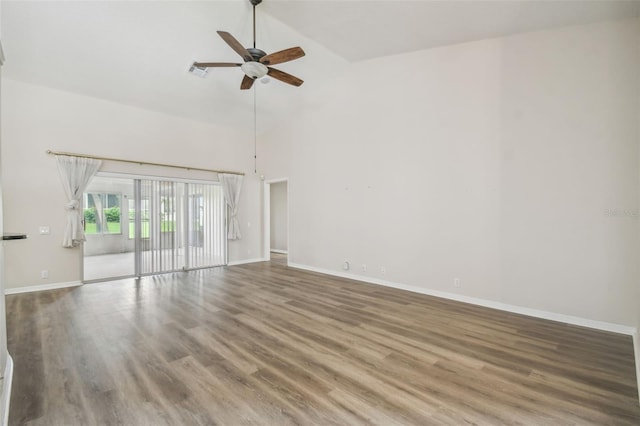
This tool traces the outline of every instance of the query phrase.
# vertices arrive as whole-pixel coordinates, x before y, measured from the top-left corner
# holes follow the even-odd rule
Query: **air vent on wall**
[[[195,66],[196,65],[192,65],[189,69],[189,73],[193,73],[192,74],[201,78],[205,78],[207,76],[208,72],[208,68]]]

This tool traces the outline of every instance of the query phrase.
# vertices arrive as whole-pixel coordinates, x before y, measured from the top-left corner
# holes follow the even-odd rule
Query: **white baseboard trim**
[[[233,266],[246,264],[269,261],[267,260],[269,259],[261,258],[255,258],[251,259],[245,259],[234,261],[232,261],[228,262],[227,266]]]
[[[80,286],[84,284],[80,281],[72,281],[70,282],[65,282],[48,284],[31,286],[13,288],[9,288],[5,289],[5,294],[7,295],[25,293],[41,291],[73,287]]]
[[[0,421],[3,426],[7,426],[8,422],[9,414],[11,391],[12,387],[12,383],[14,364],[11,356],[7,353],[7,360],[4,375],[3,382],[3,386],[2,397],[0,402],[0,406],[2,409]]]
[[[295,263],[288,263],[289,267],[335,276],[408,291],[481,306],[524,315],[585,327],[628,335],[634,336],[637,328],[624,325],[593,320],[529,308],[512,305],[494,301],[419,287],[368,277],[304,265]]]
[[[634,354],[635,358],[636,376],[639,401],[640,403],[640,352],[638,330],[632,335],[633,339]]]
[[[271,249],[270,248],[270,252],[274,253],[283,254],[288,254],[288,250]]]

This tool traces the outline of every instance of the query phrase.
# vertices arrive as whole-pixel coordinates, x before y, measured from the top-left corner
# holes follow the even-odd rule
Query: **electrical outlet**
[[[366,272],[367,270],[367,266],[366,264],[362,264],[361,268],[362,270],[362,272]]]
[[[47,270],[42,270],[41,273],[41,278],[44,279],[48,279],[49,277],[49,271]]]
[[[458,278],[454,278],[453,283],[454,287],[459,288],[461,287],[461,280]]]
[[[42,235],[49,235],[50,233],[50,227],[48,226],[40,226],[39,229],[39,234]]]
[[[380,271],[382,275],[386,275],[386,269],[383,265],[380,269]]]

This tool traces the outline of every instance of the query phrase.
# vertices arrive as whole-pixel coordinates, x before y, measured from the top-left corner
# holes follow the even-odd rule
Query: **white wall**
[[[289,176],[290,230],[290,262],[339,272],[345,259],[350,261],[355,274],[438,291],[460,294],[518,306],[630,326],[636,325],[638,266],[638,220],[610,213],[638,209],[638,73],[640,69],[637,19],[538,32],[422,51],[358,63],[320,93],[313,93],[290,123],[262,137],[259,154],[265,179]],[[454,278],[461,279],[461,289],[453,286]]]
[[[637,279],[637,292],[635,296],[636,306],[636,334],[634,337],[635,348],[636,376],[638,384],[638,389],[640,390],[640,276]],[[638,102],[637,120],[638,126],[638,156],[639,166],[640,164],[640,73],[638,73],[637,78],[639,82],[637,90]],[[640,57],[640,28],[637,34],[637,44],[638,54]],[[638,240],[640,240],[640,219],[639,217],[638,230]],[[640,191],[638,195],[639,199],[638,214],[640,217]],[[637,258],[637,263],[640,264],[640,252]],[[638,178],[640,182],[640,166],[638,169]],[[640,18],[638,21],[638,27],[640,27]],[[640,183],[639,184],[639,192],[640,190]],[[640,397],[640,392],[639,393],[639,399]]]
[[[637,46],[638,20],[628,21],[587,26],[509,38],[504,45],[503,54],[502,118],[503,150],[502,210],[503,218],[502,251],[503,255],[502,282],[504,298],[517,305],[531,304],[556,312],[570,312],[579,316],[635,326],[634,315],[638,262],[637,219],[622,212],[638,211],[638,158],[637,95],[640,64]]]
[[[65,249],[61,247],[62,234],[65,221],[64,195],[59,178],[54,157],[44,154],[47,149],[206,168],[242,171],[246,173],[240,203],[240,221],[243,239],[229,243],[230,261],[260,257],[261,241],[260,228],[260,181],[253,172],[253,153],[252,138],[236,130],[175,117],[88,97],[5,79],[3,83],[2,112],[2,158],[5,210],[4,225],[6,230],[29,233],[29,239],[5,247],[6,264],[11,266],[6,272],[6,287],[11,288],[81,280],[81,248]],[[117,163],[105,163],[102,170],[151,175],[161,175],[216,179],[215,174],[204,174]],[[39,225],[51,226],[51,235],[38,236]],[[40,270],[49,269],[49,280],[40,279]],[[248,222],[255,224],[252,228],[247,227]]]
[[[5,283],[4,242],[0,245],[0,376],[3,380],[0,380],[0,422],[4,423],[8,413],[5,412],[4,404],[9,392],[5,390],[5,384],[8,378],[4,378],[6,369],[8,356],[7,349],[6,321],[5,294],[4,296]],[[1,170],[2,172],[1,160],[3,156],[0,147],[0,235],[3,235],[3,202],[2,187]],[[0,53],[0,101],[4,96],[4,91],[1,82],[1,73],[2,63],[4,59]],[[4,124],[0,116],[0,133]],[[0,42],[0,52],[2,51],[2,45]]]
[[[270,248],[273,250],[288,251],[287,240],[287,182],[270,183],[270,237],[271,241]]]

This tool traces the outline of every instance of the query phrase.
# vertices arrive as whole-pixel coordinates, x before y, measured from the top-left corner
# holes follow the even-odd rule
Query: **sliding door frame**
[[[141,268],[142,261],[141,232],[142,221],[141,212],[142,201],[141,194],[141,184],[143,180],[149,180],[171,182],[176,184],[180,183],[184,183],[184,202],[181,207],[185,210],[182,215],[180,226],[184,226],[185,230],[185,241],[184,254],[185,258],[184,267],[179,269],[158,273],[159,274],[206,269],[227,265],[229,261],[229,251],[227,235],[228,215],[228,207],[225,201],[223,200],[222,216],[223,228],[222,236],[223,242],[222,246],[224,251],[223,255],[224,263],[219,265],[195,267],[189,267],[189,237],[188,233],[189,227],[187,222],[189,219],[189,202],[188,189],[190,184],[222,186],[219,181],[200,179],[190,179],[170,177],[153,176],[111,172],[98,172],[96,176],[102,177],[124,179],[130,179],[133,181],[135,202],[135,209],[134,222],[135,226],[134,251],[134,274],[122,277],[110,277],[102,279],[90,280],[84,280],[84,250],[81,250],[82,261],[80,262],[81,266],[81,275],[83,278],[83,283],[91,283],[125,278],[157,275],[154,273],[142,273]],[[121,214],[129,214],[123,211],[121,206]]]

